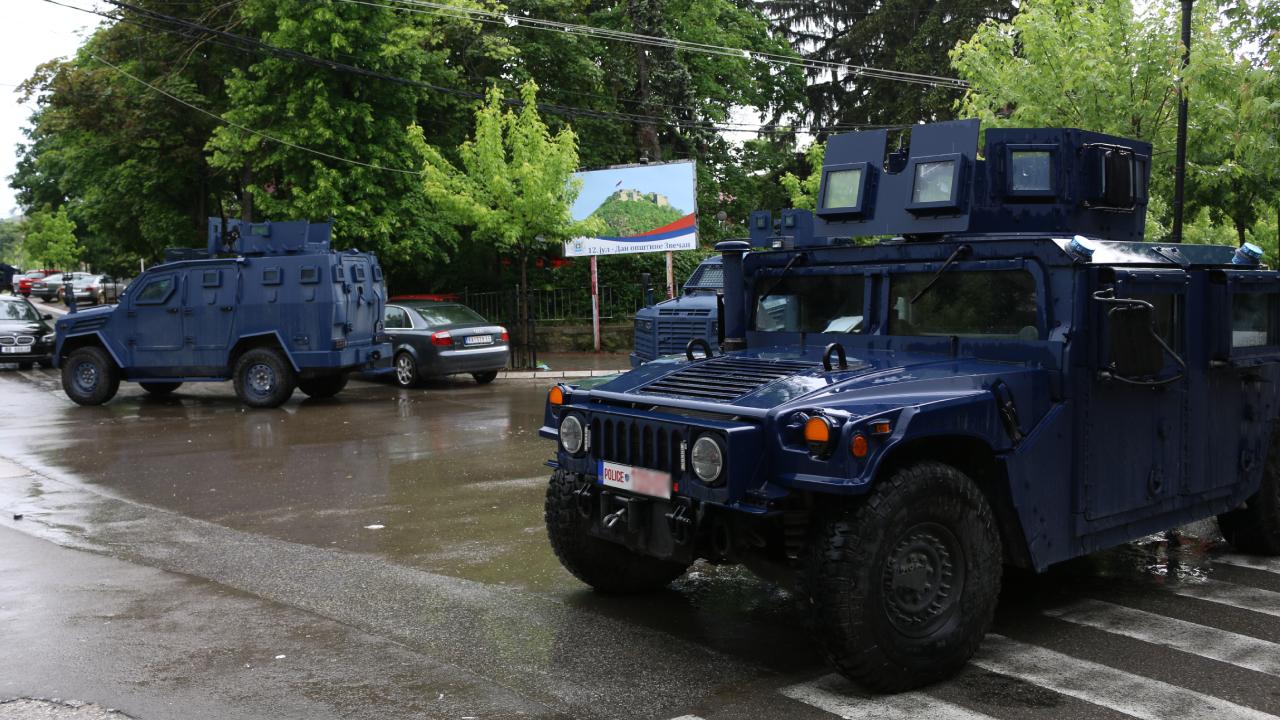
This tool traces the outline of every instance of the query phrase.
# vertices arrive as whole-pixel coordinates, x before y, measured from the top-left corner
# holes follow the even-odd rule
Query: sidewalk
[[[538,353],[538,362],[546,365],[550,370],[506,370],[499,373],[498,378],[508,380],[554,380],[608,376],[629,370],[630,366],[629,356],[623,353],[568,352],[570,353]]]

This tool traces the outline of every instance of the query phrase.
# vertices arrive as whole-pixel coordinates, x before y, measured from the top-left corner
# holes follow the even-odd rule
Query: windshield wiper
[[[801,254],[797,254],[792,256],[766,292],[762,293],[757,299],[757,303],[769,297],[776,290],[783,280],[787,273],[801,256]]]
[[[963,255],[967,255],[972,249],[970,245],[966,244],[962,244],[953,252],[932,277],[926,285],[922,288],[910,299],[909,304],[914,304],[934,286],[945,271]]]

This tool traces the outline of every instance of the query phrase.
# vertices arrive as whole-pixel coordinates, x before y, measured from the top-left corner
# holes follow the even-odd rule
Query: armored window
[[[149,281],[143,288],[136,297],[135,302],[139,304],[157,304],[164,303],[172,295],[175,283],[172,274]]]
[[[372,277],[375,282],[381,282],[383,278],[383,274],[380,265],[375,265],[372,269]]]
[[[394,306],[387,306],[384,315],[384,327],[387,329],[406,329],[411,328],[411,323],[407,312],[402,308]]]
[[[862,333],[864,326],[864,275],[823,275],[789,276],[779,280],[776,276],[760,278],[757,282],[757,300],[752,328],[762,332],[846,333]]]
[[[1041,192],[1051,192],[1053,188],[1051,171],[1052,163],[1052,154],[1048,151],[1013,151],[1011,155],[1009,185],[1009,190],[1016,193]]]
[[[333,267],[333,274],[335,282],[341,282],[345,280],[345,274],[343,266],[340,264],[335,264]]]
[[[221,270],[209,270],[207,271],[203,271],[201,283],[203,288],[217,288],[221,286]]]
[[[686,284],[687,287],[694,287],[702,289],[719,289],[723,287],[723,269],[722,265],[709,264],[699,265]]]
[[[1032,274],[1022,270],[982,271],[961,271],[953,268],[939,276],[932,273],[908,273],[891,275],[889,283],[889,334],[901,336],[956,336],[966,338],[993,338],[1031,341],[1040,339],[1036,285]]]
[[[274,268],[268,268],[263,270],[262,281],[263,285],[280,285],[282,281],[282,272],[280,268],[276,267]]]
[[[305,284],[314,284],[319,282],[320,272],[318,266],[303,266],[300,270],[300,283]]]
[[[1277,344],[1273,319],[1273,296],[1261,293],[1237,293],[1232,296],[1232,348],[1257,347]]]
[[[951,160],[945,161],[917,163],[915,170],[912,201],[917,204],[947,202],[951,200],[955,177],[955,162]]]
[[[355,265],[352,270],[353,278],[355,282],[363,282],[365,279],[365,271],[363,265]]]
[[[754,218],[756,229],[761,230],[769,230],[769,223],[770,221],[768,215],[762,213],[760,214],[756,214]]]
[[[860,214],[867,211],[866,203],[869,166],[864,162],[830,166],[824,169],[820,189],[819,215],[828,217]]]

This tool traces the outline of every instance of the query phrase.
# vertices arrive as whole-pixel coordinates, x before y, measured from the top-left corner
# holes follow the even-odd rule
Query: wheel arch
[[[300,367],[277,331],[272,331],[242,337],[236,342],[229,353],[227,367],[233,371],[240,357],[249,350],[259,348],[266,348],[279,351],[286,359],[295,372],[300,372]]]
[[[960,470],[977,484],[992,510],[1000,533],[1005,562],[1020,568],[1034,568],[1025,540],[1025,533],[1014,502],[1008,474],[991,446],[980,437],[968,435],[935,435],[916,438],[894,445],[879,464],[877,478],[886,478],[905,466],[926,461],[941,462]]]
[[[55,359],[59,367],[69,357],[71,353],[83,347],[99,347],[107,352],[109,356],[119,369],[123,370],[125,366],[115,349],[105,339],[100,332],[95,332],[65,337],[55,352]]]

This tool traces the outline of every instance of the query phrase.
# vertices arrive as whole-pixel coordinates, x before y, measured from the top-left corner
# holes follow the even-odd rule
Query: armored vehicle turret
[[[336,252],[330,248],[331,224],[303,222],[247,223],[210,218],[207,249],[166,251],[166,262],[144,271],[120,296],[118,305],[72,312],[57,321],[54,362],[61,367],[63,389],[72,400],[85,406],[105,403],[115,395],[121,380],[137,382],[150,394],[170,394],[185,382],[233,380],[239,400],[252,407],[275,407],[286,401],[297,387],[311,397],[331,397],[342,390],[351,371],[390,365],[390,345],[381,325],[386,293],[381,268],[374,254],[356,251]]]
[[[883,130],[832,136],[827,146],[813,232],[753,250],[747,240],[722,243],[724,343],[718,352],[693,341],[683,357],[658,359],[599,385],[558,385],[550,391],[541,435],[557,443],[545,507],[550,544],[569,572],[606,592],[641,592],[665,586],[698,559],[743,563],[767,577],[793,582],[807,598],[821,646],[839,671],[873,689],[898,692],[955,673],[977,649],[993,619],[1004,564],[1037,570],[1215,514],[1227,540],[1247,552],[1280,554],[1280,464],[1273,461],[1280,382],[1280,274],[1261,267],[1256,249],[1142,242],[1152,148],[1144,143],[1072,129],[991,129],[979,156],[976,120],[913,127],[906,151],[890,153]]]

